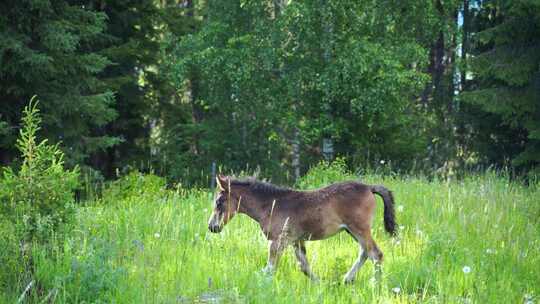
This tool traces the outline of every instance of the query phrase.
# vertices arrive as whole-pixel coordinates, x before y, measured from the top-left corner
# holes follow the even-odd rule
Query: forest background
[[[132,170],[151,171],[186,185],[209,186],[213,163],[222,171],[255,171],[280,183],[291,183],[323,158],[343,157],[351,168],[387,168],[392,171],[458,176],[463,172],[495,168],[509,171],[514,176],[527,176],[538,172],[540,161],[540,2],[535,0],[505,1],[442,0],[426,1],[321,1],[273,1],[120,0],[116,1],[8,0],[0,3],[0,86],[0,166],[20,167],[16,145],[23,110],[32,96],[37,95],[44,121],[38,136],[62,145],[68,167],[79,166],[89,182],[98,182]]]

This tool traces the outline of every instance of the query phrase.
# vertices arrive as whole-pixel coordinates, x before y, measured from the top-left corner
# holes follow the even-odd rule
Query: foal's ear
[[[222,191],[227,191],[229,188],[229,181],[227,177],[221,174],[220,174],[216,176],[217,187],[218,186],[221,192]]]

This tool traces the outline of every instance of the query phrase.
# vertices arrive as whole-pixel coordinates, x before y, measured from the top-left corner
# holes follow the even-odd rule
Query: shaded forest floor
[[[308,258],[314,271],[321,279],[320,283],[312,283],[301,273],[291,249],[285,254],[273,280],[260,272],[266,263],[267,244],[256,223],[242,215],[233,219],[220,234],[210,234],[207,229],[207,221],[212,211],[212,192],[182,189],[166,190],[162,178],[132,174],[116,182],[104,192],[102,198],[79,208],[77,223],[67,240],[55,244],[57,254],[46,254],[38,250],[34,253],[36,278],[41,290],[30,290],[27,299],[39,302],[48,295],[56,303],[318,303],[347,303],[384,302],[407,303],[518,303],[540,301],[540,190],[536,187],[524,187],[490,173],[481,176],[470,176],[461,181],[450,182],[414,177],[385,177],[374,175],[362,176],[363,182],[384,184],[395,193],[399,236],[393,240],[383,230],[381,200],[374,225],[374,237],[385,254],[384,273],[381,284],[374,283],[372,263],[368,262],[359,272],[356,282],[350,286],[341,284],[342,278],[357,256],[357,245],[348,234],[343,233],[324,241],[307,243]],[[299,188],[315,188],[334,181],[356,178],[340,168],[317,167],[299,182]],[[0,302],[15,302],[21,291],[0,296]]]

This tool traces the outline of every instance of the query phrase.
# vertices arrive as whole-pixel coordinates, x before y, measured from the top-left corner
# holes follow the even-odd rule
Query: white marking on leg
[[[347,273],[344,278],[344,282],[347,283],[351,283],[355,278],[356,274],[358,271],[363,265],[367,259],[368,258],[367,254],[363,251],[360,255],[356,260],[351,268]]]
[[[269,262],[267,264],[262,270],[263,273],[266,274],[272,275],[274,273],[275,269],[273,265]]]

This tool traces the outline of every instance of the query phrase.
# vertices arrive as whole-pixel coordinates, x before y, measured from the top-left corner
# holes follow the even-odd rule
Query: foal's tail
[[[371,192],[377,194],[382,197],[384,204],[384,221],[385,229],[390,235],[395,236],[396,234],[396,226],[397,224],[395,219],[394,206],[394,199],[391,191],[381,185],[375,185],[371,187]]]

